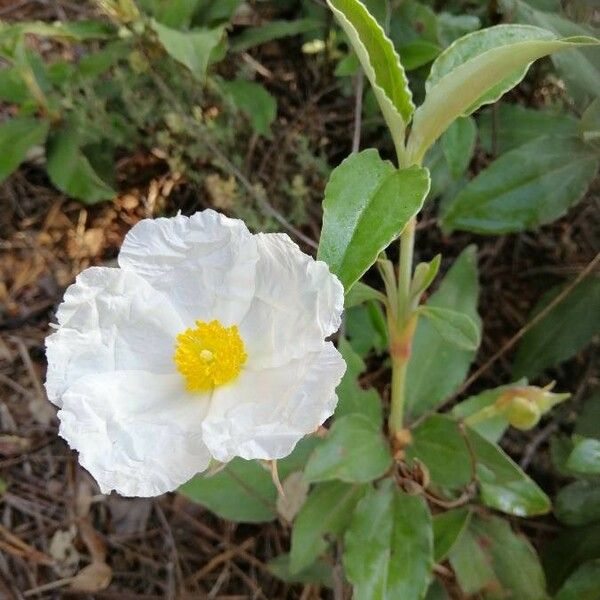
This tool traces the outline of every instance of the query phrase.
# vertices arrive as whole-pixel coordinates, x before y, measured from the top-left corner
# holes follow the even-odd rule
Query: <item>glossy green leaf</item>
[[[466,314],[449,309],[426,305],[419,309],[420,316],[427,318],[440,335],[446,342],[455,347],[467,350],[475,350],[479,347],[480,341],[480,333],[478,325]]]
[[[575,445],[567,461],[567,467],[571,470],[575,472],[587,475],[600,475],[600,440],[588,438],[578,438]]]
[[[115,196],[115,191],[102,180],[94,170],[79,146],[78,134],[75,127],[68,125],[49,137],[46,149],[47,161],[47,171],[51,181],[56,187],[70,196],[89,204],[111,199]]]
[[[552,137],[539,138],[504,154],[481,172],[463,188],[445,210],[443,225],[448,230],[458,229],[486,234],[497,234],[535,229],[541,225],[555,220],[566,213],[569,208],[580,201],[594,178],[598,167],[598,157],[582,142],[575,138]]]
[[[556,496],[555,505],[555,513],[558,519],[568,525],[583,525],[600,519],[600,481],[596,480],[584,480],[583,479],[574,482],[562,488]]]
[[[290,558],[289,554],[282,554],[268,562],[268,569],[278,578],[288,583],[298,583],[307,584],[314,583],[328,587],[332,587],[332,567],[324,560],[317,560],[306,568],[296,573],[291,572],[290,567]]]
[[[277,491],[269,471],[257,461],[248,461],[238,458],[230,462],[219,472],[212,476],[198,475],[179,488],[180,492],[192,500],[205,506],[221,517],[236,522],[264,522],[273,520],[277,515],[276,505]],[[290,456],[278,462],[278,472],[282,481],[290,473],[302,468],[318,441],[313,438],[304,438],[296,447]]]
[[[247,116],[255,132],[269,139],[272,137],[270,127],[276,116],[277,110],[277,104],[275,99],[263,86],[258,83],[242,79],[224,82],[223,86],[227,94],[229,94],[237,108]]]
[[[418,459],[426,466],[432,482],[439,486],[457,490],[464,487],[471,481],[473,473],[473,463],[468,451],[464,435],[460,432],[458,423],[446,415],[433,414],[417,425],[412,431],[412,443],[406,450],[406,455],[409,460]]]
[[[517,377],[525,376],[531,379],[539,374],[546,368],[573,356],[591,340],[600,330],[600,278],[591,275],[580,283],[559,303],[524,335],[517,349],[513,370],[513,374]],[[562,290],[564,286],[559,286],[546,293],[538,303],[530,316],[530,320],[547,306]]]
[[[326,262],[332,272],[336,274],[347,290],[374,264],[380,252],[399,236],[407,223],[420,209],[429,188],[428,170],[418,167],[396,170],[389,161],[383,161],[376,150],[370,149],[349,156],[333,171],[325,190],[323,224],[318,253],[318,259]]]
[[[480,496],[483,503],[497,510],[519,517],[539,515],[547,513],[552,509],[549,498],[534,481],[530,479],[512,459],[497,445],[490,442],[468,427],[467,434],[471,449],[476,458],[476,470],[480,488]]]
[[[437,564],[445,559],[468,526],[471,515],[470,511],[464,507],[444,511],[438,514],[433,517],[434,551],[434,559]]]
[[[419,496],[410,496],[399,490],[391,480],[385,480],[378,489],[371,488],[357,506],[345,536],[345,550],[343,559],[347,577],[353,585],[355,600],[418,600],[424,596],[430,581],[433,564],[433,538],[431,518],[426,502]]]
[[[477,125],[472,117],[461,117],[452,123],[444,133],[441,138],[442,148],[451,173],[455,180],[459,179],[466,171],[471,161],[474,152],[477,135]]]
[[[600,560],[586,562],[574,572],[564,584],[554,598],[554,600],[600,600]]]
[[[293,21],[281,20],[276,20],[270,21],[261,26],[249,28],[231,40],[230,47],[231,51],[236,52],[242,52],[259,45],[278,39],[319,30],[321,27],[321,23],[313,19],[298,19]]]
[[[211,29],[197,29],[183,32],[166,26],[156,21],[152,21],[152,27],[156,33],[160,42],[168,54],[174,59],[188,68],[198,80],[204,80],[212,51],[217,47],[223,35],[224,27],[218,27]]]
[[[41,121],[33,118],[21,117],[17,117],[6,121],[0,125],[0,183],[16,169],[26,157],[27,153],[31,148],[43,144],[48,133],[49,125],[48,121]]]
[[[522,25],[498,25],[469,34],[456,41],[441,54],[433,64],[426,85],[427,91],[425,101],[415,112],[412,129],[408,144],[408,155],[417,163],[428,149],[456,118],[469,114],[484,104],[494,102],[523,78],[531,62],[553,52],[582,45],[595,45],[598,41],[589,37],[558,39],[553,33],[537,27]]]
[[[520,600],[542,600],[547,598],[545,577],[537,553],[525,536],[515,534],[506,520],[495,517],[485,518],[474,516],[471,522],[470,529],[476,537],[478,545],[483,549],[489,563],[491,564],[499,585],[490,589],[491,598],[512,598]]]
[[[414,110],[411,93],[405,73],[396,50],[380,25],[359,0],[326,0],[336,18],[348,37],[372,86],[387,124],[395,140],[400,140],[402,152],[405,128]]]
[[[351,483],[365,483],[376,479],[384,474],[391,464],[391,457],[389,447],[382,435],[379,426],[362,414],[352,414],[336,419],[326,438],[313,452],[306,466],[304,476],[307,481],[312,482],[326,481],[335,479]]]
[[[328,543],[325,538],[332,535],[339,536],[344,532],[350,521],[353,509],[365,492],[365,486],[354,485],[336,481],[318,484],[313,490],[299,512],[293,527],[291,537],[290,570],[292,574],[301,572],[308,567],[326,550]]]
[[[576,136],[578,132],[578,122],[574,117],[567,113],[554,110],[527,107],[517,104],[509,104],[504,102],[488,109],[480,115],[478,122],[479,126],[479,138],[481,145],[486,152],[497,155],[507,152],[532,141],[533,139],[549,135],[563,137]]]
[[[413,417],[418,416],[442,403],[462,382],[475,355],[473,351],[459,350],[444,340],[430,322],[420,318],[414,339],[411,359],[408,366],[406,394],[407,412]],[[444,308],[464,313],[480,327],[480,320],[476,310],[479,292],[476,251],[475,246],[470,246],[458,257],[437,290],[429,299],[426,306],[437,308]]]
[[[336,418],[354,414],[359,414],[363,416],[376,428],[381,428],[382,420],[382,404],[378,392],[374,389],[363,389],[358,382],[359,375],[365,371],[366,366],[362,359],[353,349],[350,343],[344,338],[339,339],[338,348],[347,365],[347,369],[336,391],[339,398],[335,413]]]

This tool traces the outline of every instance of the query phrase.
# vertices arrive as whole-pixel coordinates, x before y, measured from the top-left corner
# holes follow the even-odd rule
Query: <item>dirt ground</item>
[[[0,187],[0,599],[83,597],[105,599],[213,598],[223,600],[298,598],[304,600],[333,597],[332,592],[311,584],[287,586],[272,576],[266,562],[289,549],[289,528],[281,523],[253,526],[231,524],[175,494],[147,500],[101,495],[91,478],[78,466],[76,456],[57,435],[56,411],[46,400],[43,384],[45,373],[44,338],[66,287],[84,267],[113,262],[126,231],[141,218],[183,211],[186,215],[212,204],[210,196],[184,179],[174,181],[158,158],[142,150],[119,163],[119,195],[116,201],[90,207],[69,200],[52,188],[40,166],[26,163]],[[484,339],[474,372],[525,325],[530,309],[547,288],[579,273],[596,256],[600,230],[598,185],[565,218],[534,233],[488,238],[463,234],[444,237],[436,226],[434,205],[427,207],[421,219],[417,239],[417,260],[442,252],[445,269],[467,244],[474,242],[479,246],[482,292],[480,311],[484,321]],[[273,76],[266,84],[278,98],[280,108],[272,140],[249,148],[247,164],[253,180],[290,177],[285,164],[291,131],[303,131],[315,152],[329,139],[325,151],[332,166],[351,149],[354,99],[335,93],[335,80],[287,58],[291,47],[263,61]],[[506,448],[550,494],[559,486],[548,465],[547,440],[552,432],[569,427],[578,404],[598,382],[596,344],[552,373],[559,389],[573,391],[574,401],[531,433],[511,433],[505,443]],[[468,392],[509,382],[511,349],[483,371]],[[535,543],[543,544],[554,528],[551,517],[541,522],[519,524]],[[100,582],[111,576],[109,587],[90,596],[73,589],[73,577]],[[320,205],[310,205],[303,233],[314,240],[319,233]],[[311,182],[317,198],[326,182],[316,177]],[[484,159],[477,156],[471,168],[477,170]],[[109,564],[109,570],[87,567],[96,564]],[[0,2],[0,15],[11,2]],[[23,11],[30,11],[33,4],[23,3]],[[385,384],[376,382],[385,396]],[[363,144],[379,142],[368,138]]]

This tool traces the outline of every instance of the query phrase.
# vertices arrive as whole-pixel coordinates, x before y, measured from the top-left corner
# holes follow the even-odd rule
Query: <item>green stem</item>
[[[405,383],[408,361],[399,361],[397,362],[393,360],[392,365],[391,407],[388,425],[391,432],[395,434],[403,428],[405,396]]]

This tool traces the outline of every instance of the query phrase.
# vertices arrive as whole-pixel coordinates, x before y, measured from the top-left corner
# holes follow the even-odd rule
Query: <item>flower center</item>
[[[177,335],[176,349],[173,358],[178,371],[182,374],[186,381],[186,387],[189,392],[208,391],[231,381],[237,377],[247,358],[243,341],[239,334],[237,326],[224,327],[217,319],[209,322],[201,321],[196,321],[196,328],[188,329]]]

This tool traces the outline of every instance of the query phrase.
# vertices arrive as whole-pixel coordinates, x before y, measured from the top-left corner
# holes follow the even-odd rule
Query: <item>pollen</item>
[[[236,326],[225,327],[217,319],[209,322],[201,321],[196,321],[196,328],[187,329],[176,336],[176,349],[173,357],[177,370],[186,379],[186,390],[193,392],[205,392],[230,382],[237,378],[247,358],[243,341]]]

